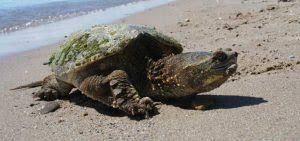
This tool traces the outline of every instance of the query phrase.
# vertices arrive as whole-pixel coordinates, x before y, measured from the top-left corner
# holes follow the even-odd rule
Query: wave
[[[50,0],[50,2],[45,3],[45,0],[39,1],[25,0],[26,3],[18,1],[11,4],[7,3],[7,0],[1,3],[4,5],[0,6],[0,33],[12,32],[18,30],[26,28],[43,24],[51,23],[62,20],[78,16],[85,15],[98,10],[104,10],[111,7],[122,5],[134,2],[143,1],[141,0],[70,0],[66,1]]]
[[[35,27],[31,27],[13,32],[9,33],[4,33],[0,34],[0,56],[9,54],[28,50],[53,44],[57,43],[63,40],[67,36],[73,32],[78,30],[90,28],[94,25],[99,24],[105,24],[110,23],[141,11],[168,3],[175,0],[149,0],[145,1],[142,1],[130,3],[123,5],[112,7],[106,9],[93,12],[88,14],[67,19],[47,24],[40,25]]]

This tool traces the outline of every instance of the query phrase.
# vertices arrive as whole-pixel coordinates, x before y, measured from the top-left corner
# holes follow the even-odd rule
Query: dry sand
[[[1,80],[0,85],[0,140],[136,140],[283,140],[300,140],[300,26],[300,5],[299,1],[283,3],[278,3],[274,0],[219,0],[219,4],[212,0],[179,0],[167,5],[152,9],[125,19],[118,22],[146,24],[153,25],[165,33],[174,37],[185,45],[185,51],[211,50],[230,47],[240,53],[238,61],[239,66],[237,75],[220,87],[203,95],[210,95],[217,100],[217,104],[210,110],[204,112],[184,109],[171,105],[163,105],[158,114],[150,119],[141,121],[128,118],[119,112],[108,109],[97,103],[75,94],[71,94],[71,100],[61,101],[63,107],[52,113],[40,116],[37,111],[46,102],[40,101],[34,101],[31,97],[31,93],[35,90],[15,91],[7,90],[18,85],[35,81],[50,73],[49,67],[41,65],[58,46],[46,47],[0,59],[0,76]],[[186,22],[187,18],[191,22]]]

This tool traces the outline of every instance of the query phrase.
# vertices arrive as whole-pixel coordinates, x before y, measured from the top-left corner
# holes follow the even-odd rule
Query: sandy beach
[[[206,111],[188,110],[169,104],[163,104],[158,114],[149,119],[143,120],[135,120],[117,111],[109,109],[98,103],[76,93],[71,94],[70,99],[60,100],[61,108],[52,113],[42,115],[37,112],[46,102],[42,101],[34,101],[31,94],[35,89],[20,91],[10,91],[9,88],[39,80],[50,73],[49,67],[42,65],[56,49],[60,44],[48,46],[25,52],[7,56],[0,59],[0,105],[0,140],[240,140],[265,140],[292,141],[300,140],[300,16],[300,1],[278,3],[277,0],[222,0],[218,1],[206,0],[179,0],[165,5],[142,12],[116,22],[121,23],[144,24],[156,26],[162,32],[175,38],[184,45],[184,52],[195,51],[208,51],[220,48],[231,48],[239,53],[237,74],[219,88],[204,94],[199,94],[198,98],[208,95],[216,100],[216,105]]]

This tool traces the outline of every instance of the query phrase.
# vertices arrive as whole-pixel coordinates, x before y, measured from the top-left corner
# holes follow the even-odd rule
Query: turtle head
[[[237,58],[238,54],[230,49],[224,50],[218,50],[214,52],[191,52],[183,53],[172,56],[167,57],[157,62],[153,63],[151,67],[148,76],[153,84],[152,90],[159,90],[165,94],[165,96],[174,96],[174,94],[178,97],[185,96],[198,93],[205,92],[212,90],[218,87],[222,84],[233,74],[234,74],[237,68]]]
[[[186,89],[192,93],[196,93],[205,92],[209,91],[218,87],[222,84],[236,71],[237,67],[237,59],[238,53],[233,51],[232,52],[230,48],[225,50],[218,50],[214,52],[196,52],[188,53],[182,56],[185,61],[183,62],[185,65],[182,70],[178,70],[177,74],[179,86],[186,86]]]

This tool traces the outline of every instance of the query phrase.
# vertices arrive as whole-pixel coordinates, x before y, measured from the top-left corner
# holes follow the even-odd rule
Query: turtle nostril
[[[216,51],[213,55],[213,59],[216,60],[220,61],[221,62],[225,61],[227,58],[227,56],[225,52],[221,51]]]

